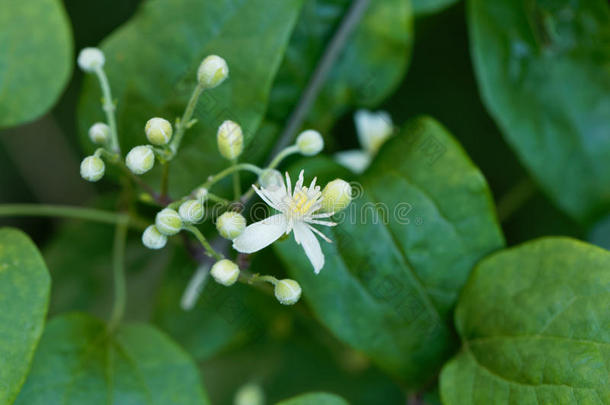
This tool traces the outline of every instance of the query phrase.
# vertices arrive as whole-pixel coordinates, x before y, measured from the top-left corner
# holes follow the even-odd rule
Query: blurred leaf
[[[588,222],[607,210],[610,203],[610,139],[607,135],[610,110],[610,13],[607,0],[573,2],[558,0],[528,2],[469,0],[469,19],[474,62],[481,91],[488,108],[502,129],[507,139],[542,186],[563,210],[583,222]]]
[[[412,39],[412,19],[409,2],[404,0],[371,1],[363,17],[352,34],[328,76],[310,116],[310,124],[322,130],[327,130],[338,116],[354,106],[373,106],[379,103],[392,92],[401,80],[405,72],[411,48]],[[272,90],[269,112],[269,118],[282,124],[287,119],[306,86],[323,52],[352,2],[347,0],[307,0],[303,8]]]
[[[310,393],[302,394],[298,396],[278,402],[277,405],[347,405],[349,403],[342,398],[338,396],[333,394],[317,392],[318,393]]]
[[[13,402],[25,380],[35,350],[43,331],[50,293],[50,278],[46,267],[38,250],[29,237],[20,231],[9,228],[1,228],[0,233],[0,393],[0,403],[9,405]]]
[[[200,184],[210,174],[229,164],[219,154],[210,152],[216,150],[216,131],[221,122],[228,119],[238,122],[243,128],[247,147],[244,156],[253,162],[261,159],[267,140],[258,138],[253,142],[255,133],[265,112],[270,88],[301,6],[301,0],[270,1],[266,0],[237,1],[227,0],[210,1],[186,0],[156,0],[145,2],[134,18],[104,41],[102,47],[107,57],[106,68],[117,105],[117,115],[123,155],[132,147],[146,142],[143,130],[146,121],[153,116],[161,116],[173,121],[175,117],[181,116],[196,82],[196,71],[203,58],[210,54],[218,54],[227,60],[231,77],[219,87],[204,93],[194,115],[199,121],[186,135],[181,150],[172,165],[170,186],[173,195],[184,195]],[[90,145],[85,133],[92,123],[103,118],[100,102],[100,91],[94,77],[89,77],[85,83],[79,111],[79,124],[84,144]],[[150,177],[159,176],[160,170],[154,170]]]
[[[446,8],[458,2],[460,0],[411,0],[413,11],[416,16],[421,16],[441,11]]]
[[[123,325],[113,332],[101,321],[84,314],[75,313],[55,318],[48,323],[33,363],[32,370],[16,403],[29,405],[44,404],[124,404],[128,403],[147,404],[210,404],[200,382],[200,376],[194,362],[170,339],[149,325],[136,323]]]
[[[0,110],[0,127],[15,126],[35,119],[47,112],[58,99],[66,84],[72,71],[73,50],[71,29],[63,6],[59,0],[30,0],[26,1],[0,0],[0,28]]]
[[[335,243],[322,243],[327,263],[319,275],[315,275],[302,249],[292,240],[275,244],[276,250],[292,274],[302,285],[304,295],[316,314],[339,338],[367,354],[383,368],[404,380],[412,387],[428,381],[455,347],[450,327],[451,310],[472,267],[479,259],[504,244],[502,235],[497,223],[489,191],[482,175],[465,154],[460,146],[442,126],[431,118],[420,118],[409,124],[382,148],[374,163],[359,183],[353,183],[355,198],[349,208],[333,218],[341,224],[327,233]]]
[[[441,396],[445,405],[494,404],[574,404],[578,403],[603,404],[610,400],[610,381],[608,371],[610,359],[610,314],[607,309],[610,298],[610,256],[608,252],[582,242],[566,238],[543,238],[496,254],[483,260],[476,268],[462,293],[456,312],[456,326],[464,342],[463,351],[445,367],[441,375]]]

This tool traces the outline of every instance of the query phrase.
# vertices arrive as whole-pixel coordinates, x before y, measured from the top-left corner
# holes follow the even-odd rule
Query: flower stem
[[[250,171],[258,175],[264,170],[255,165],[247,163],[241,163],[239,164],[233,165],[225,169],[217,174],[210,177],[205,183],[200,186],[208,189],[222,179],[228,175],[237,171],[241,170],[245,170]]]
[[[178,121],[177,125],[176,132],[169,146],[171,153],[171,157],[175,156],[179,148],[186,129],[188,129],[191,124],[191,119],[200,96],[204,92],[204,87],[199,84],[197,84],[191,96],[183,114],[182,118]]]
[[[536,191],[536,184],[529,178],[524,178],[516,184],[497,201],[496,208],[497,213],[500,223],[505,223],[512,215],[535,195]]]
[[[241,193],[241,189],[239,171],[234,171],[233,174],[233,184],[234,196],[234,200],[238,200],[240,197]],[[237,161],[235,158],[233,161],[233,165],[237,167]]]
[[[268,169],[273,169],[277,167],[281,162],[285,158],[290,155],[298,152],[298,148],[295,144],[291,146],[287,147],[280,151],[273,159],[270,163],[268,167]]]
[[[185,229],[192,233],[198,240],[205,249],[207,254],[215,259],[220,260],[224,258],[224,256],[216,252],[207,240],[199,230],[199,229],[192,225],[184,227]]]
[[[165,162],[163,163],[162,164],[162,168],[161,189],[161,193],[160,198],[164,199],[166,198],[168,194],[169,180],[169,162]]]
[[[120,154],[120,147],[118,139],[118,134],[115,116],[115,106],[112,97],[110,86],[106,75],[103,69],[100,67],[94,70],[98,78],[103,95],[103,109],[105,112],[109,127],[111,131],[110,142],[110,148],[114,153]]]
[[[127,233],[127,228],[128,222],[125,219],[117,224],[115,234],[113,252],[113,270],[115,290],[114,304],[113,305],[112,314],[109,323],[109,330],[113,330],[118,326],[124,315],[127,297],[126,287],[125,264],[125,256]]]

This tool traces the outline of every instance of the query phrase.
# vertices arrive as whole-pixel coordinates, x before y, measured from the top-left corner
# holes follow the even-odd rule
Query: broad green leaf
[[[50,279],[47,269],[41,256],[33,242],[23,232],[13,229],[3,227],[0,231],[0,391],[0,404],[9,404],[13,402],[26,378],[35,349],[42,334],[48,305],[50,290]]]
[[[413,11],[416,16],[423,16],[434,13],[439,12],[448,7],[458,2],[459,0],[411,0]]]
[[[445,405],[494,404],[552,404],[557,405],[610,403],[610,316],[608,308],[610,301],[610,253],[594,246],[568,238],[543,238],[493,255],[485,259],[477,266],[462,293],[456,312],[456,325],[464,343],[461,353],[445,366],[441,375],[441,396]]]
[[[200,382],[200,376],[195,364],[189,356],[165,335],[149,325],[137,323],[123,325],[113,332],[109,331],[104,322],[84,314],[74,313],[55,318],[48,323],[35,357],[31,372],[15,404],[33,405],[110,404],[194,404],[201,405],[210,404]]]
[[[0,127],[14,126],[33,120],[48,111],[60,96],[72,72],[73,61],[72,36],[69,22],[60,0],[29,0],[25,1],[7,0],[0,0],[0,54]]]
[[[285,400],[278,402],[277,405],[348,405],[348,402],[342,398],[336,395],[327,393],[317,393],[310,393],[302,394],[298,396]]]
[[[321,129],[327,129],[339,115],[354,106],[364,106],[371,107],[378,104],[393,91],[403,77],[409,59],[412,40],[412,18],[409,1],[403,0],[385,0],[383,1],[371,1],[362,19],[352,34],[330,72],[311,113],[309,124]],[[272,90],[269,116],[274,122],[284,123],[300,97],[326,47],[352,2],[348,0],[307,0],[300,15],[283,62]]]
[[[170,184],[172,193],[177,196],[189,192],[212,174],[228,164],[216,151],[216,130],[223,121],[229,119],[236,121],[243,127],[246,146],[243,159],[257,161],[266,150],[269,138],[257,137],[254,143],[254,135],[265,112],[271,84],[280,63],[301,6],[301,0],[270,1],[266,0],[235,1],[231,0],[206,1],[192,0],[155,0],[145,2],[132,20],[103,42],[102,48],[106,54],[106,68],[117,105],[119,135],[124,155],[131,147],[147,142],[143,130],[147,120],[156,115],[173,121],[182,114],[195,85],[197,68],[206,55],[217,54],[225,58],[229,66],[230,78],[219,87],[204,93],[194,116],[199,122],[187,132],[181,150],[172,164]],[[103,118],[100,102],[101,94],[94,76],[85,81],[80,107],[79,122],[84,144],[90,145],[85,132],[91,124]],[[161,172],[158,167],[149,177],[154,178]]]
[[[563,210],[583,222],[588,222],[609,209],[610,202],[610,138],[608,134],[608,119],[610,113],[610,9],[607,0],[594,0],[577,2],[564,0],[517,2],[510,0],[493,1],[469,0],[468,11],[473,57],[480,89],[487,107],[503,131],[506,138],[541,185]]]
[[[416,386],[431,378],[455,347],[450,325],[452,309],[458,294],[474,264],[488,253],[503,246],[503,238],[497,223],[489,191],[484,178],[449,133],[432,118],[420,118],[410,123],[382,148],[373,165],[358,183],[352,183],[356,198],[344,213],[334,217],[340,225],[325,232],[335,243],[321,242],[327,262],[319,275],[315,275],[302,249],[292,238],[274,245],[293,276],[301,283],[304,296],[322,322],[342,340],[367,354],[384,369],[398,376],[411,386]]]

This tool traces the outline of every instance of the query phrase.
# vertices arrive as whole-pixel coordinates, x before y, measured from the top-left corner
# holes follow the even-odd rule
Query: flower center
[[[301,218],[310,213],[314,208],[315,210],[315,205],[320,195],[320,192],[313,193],[313,195],[309,195],[307,187],[302,187],[299,191],[295,192],[288,204],[289,209],[292,216],[297,218]]]

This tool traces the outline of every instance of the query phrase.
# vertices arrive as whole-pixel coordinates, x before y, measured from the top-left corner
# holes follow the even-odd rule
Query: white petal
[[[233,248],[238,251],[244,253],[250,253],[258,251],[271,244],[286,232],[287,226],[287,222],[285,216],[282,214],[277,214],[266,219],[255,223],[248,226],[241,235],[234,239],[233,244]]]
[[[350,151],[345,151],[335,154],[335,161],[342,165],[346,167],[355,173],[359,174],[363,172],[370,164],[371,160],[370,156],[366,153],[360,150],[348,150]]]
[[[289,175],[288,172],[285,172],[286,182],[287,194],[291,196],[292,196],[292,193],[291,180]]]
[[[318,274],[324,265],[325,260],[319,242],[312,231],[308,227],[304,222],[296,222],[294,225],[295,240],[302,245],[307,256],[314,268],[314,272]]]
[[[304,181],[304,170],[301,170],[296,184],[295,185],[294,191],[295,195],[298,191],[300,191],[303,185]]]
[[[260,190],[262,189],[258,189],[255,185],[251,185],[254,190],[265,203],[271,207],[279,211],[281,211],[281,210],[278,205],[273,202],[272,199],[268,198],[267,193],[265,193],[266,189]]]

